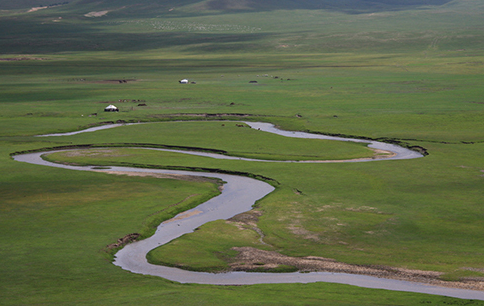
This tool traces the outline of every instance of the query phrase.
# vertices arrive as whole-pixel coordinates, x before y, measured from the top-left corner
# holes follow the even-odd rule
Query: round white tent
[[[119,110],[116,106],[112,105],[107,106],[104,110],[106,112],[118,112]]]

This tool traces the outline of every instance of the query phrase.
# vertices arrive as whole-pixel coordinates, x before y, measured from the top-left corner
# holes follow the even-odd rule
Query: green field
[[[131,164],[164,167],[208,168],[243,172],[271,179],[277,190],[256,204],[256,228],[264,234],[264,245],[253,226],[240,230],[234,222],[215,221],[150,253],[150,261],[196,270],[225,271],[237,254],[232,247],[247,246],[297,257],[320,256],[347,263],[440,271],[444,280],[483,279],[484,273],[483,181],[484,177],[484,7],[480,0],[428,1],[261,1],[161,1],[72,1],[68,3],[27,0],[0,2],[0,201],[0,280],[2,305],[112,305],[116,304],[163,305],[445,305],[484,305],[483,301],[470,301],[429,295],[358,288],[334,284],[286,284],[239,286],[212,286],[174,283],[160,278],[129,273],[111,264],[114,251],[106,247],[129,233],[151,234],[158,223],[217,194],[218,183],[122,176],[57,169],[15,162],[10,153],[63,146],[92,145],[108,147],[47,156],[51,161],[99,165]],[[189,147],[223,151],[229,155],[262,159],[291,160],[351,159],[370,156],[374,153],[361,144],[283,138],[236,125],[243,121],[267,121],[286,129],[382,140],[426,148],[428,157],[413,160],[326,164],[268,163],[223,160],[122,147],[144,145]],[[149,123],[63,137],[33,137],[40,134],[72,131],[112,122],[140,122]],[[110,103],[120,108],[118,113],[103,112]],[[85,17],[90,12],[109,11],[100,17]],[[185,77],[197,84],[180,85],[177,81]],[[50,7],[27,12],[41,5]]]

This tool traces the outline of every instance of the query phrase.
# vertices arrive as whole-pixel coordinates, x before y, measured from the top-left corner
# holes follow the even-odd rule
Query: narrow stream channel
[[[441,295],[459,298],[484,300],[484,291],[479,291],[433,286],[421,283],[387,279],[363,275],[323,272],[299,273],[254,273],[243,272],[211,273],[195,272],[151,264],[147,262],[146,255],[150,250],[165,244],[185,234],[192,232],[198,227],[208,222],[220,219],[228,219],[238,214],[251,210],[255,202],[273,191],[274,187],[264,182],[246,177],[214,173],[208,173],[154,169],[146,169],[123,167],[111,167],[107,170],[97,170],[90,166],[83,167],[63,165],[49,162],[42,159],[42,155],[58,151],[45,152],[19,155],[14,156],[14,160],[40,165],[85,171],[105,171],[142,172],[178,174],[219,178],[226,182],[222,194],[196,207],[160,224],[155,234],[149,238],[129,244],[119,251],[115,256],[114,264],[130,272],[162,277],[176,282],[221,285],[244,285],[268,283],[301,283],[324,282],[347,284],[367,288],[373,288]],[[386,159],[409,159],[422,157],[422,154],[397,146],[379,142],[354,139],[348,139],[297,132],[292,132],[279,130],[269,123],[263,123],[245,122],[254,129],[289,137],[338,140],[368,143],[369,147],[395,152],[395,156]],[[176,151],[182,153],[193,154],[219,158],[216,154]],[[360,159],[346,162],[359,162],[380,161],[385,159]],[[71,132],[66,134],[52,134],[48,136],[72,135]],[[253,159],[247,159],[254,162],[267,162]],[[91,132],[96,130],[88,129],[80,132]]]

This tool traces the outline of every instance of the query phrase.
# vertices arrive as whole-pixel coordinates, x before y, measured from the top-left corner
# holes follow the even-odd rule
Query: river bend
[[[77,166],[63,165],[49,162],[42,159],[42,155],[58,151],[45,152],[17,155],[13,158],[20,162],[26,162],[34,164],[83,171],[103,171],[144,172],[187,175],[219,178],[226,182],[221,194],[198,206],[160,224],[154,235],[144,240],[128,244],[115,255],[114,264],[130,272],[162,277],[175,282],[222,285],[244,285],[268,283],[298,283],[329,282],[353,285],[361,287],[423,293],[448,296],[459,298],[484,300],[484,292],[480,291],[433,286],[426,284],[361,275],[341,273],[320,272],[302,273],[262,273],[244,272],[210,273],[186,271],[176,268],[154,265],[147,262],[146,255],[151,250],[183,235],[192,232],[198,227],[208,222],[220,219],[228,219],[238,214],[251,210],[255,202],[273,191],[274,187],[264,182],[250,178],[225,174],[167,170],[157,169],[146,169],[123,167],[112,167],[106,170],[95,169],[91,166]],[[393,157],[382,159],[361,159],[344,162],[360,162],[379,161],[387,159],[409,159],[422,157],[421,154],[398,146],[379,142],[355,139],[349,139],[298,132],[283,131],[268,123],[250,122],[244,122],[252,128],[288,137],[335,140],[368,143],[368,147],[389,151],[396,153]],[[184,151],[175,152],[206,156],[214,158],[227,158],[260,162],[269,162],[252,159],[246,159],[215,154]],[[91,132],[121,125],[111,125],[80,131],[73,133]],[[43,135],[40,136],[55,136],[74,135],[72,133]]]

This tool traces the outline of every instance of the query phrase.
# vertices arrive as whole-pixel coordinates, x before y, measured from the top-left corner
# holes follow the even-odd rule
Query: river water
[[[100,170],[90,166],[85,167],[62,165],[43,160],[41,156],[53,152],[46,152],[18,155],[14,156],[14,160],[40,165],[85,171],[104,171],[143,172],[190,175],[219,178],[226,182],[220,195],[159,225],[155,234],[149,238],[129,244],[119,251],[115,256],[114,264],[130,272],[162,277],[176,282],[221,285],[245,285],[267,283],[300,283],[327,282],[353,285],[361,287],[424,293],[468,299],[484,300],[484,292],[480,291],[433,286],[427,284],[374,277],[370,276],[341,273],[318,272],[304,273],[252,273],[243,272],[211,273],[195,272],[151,264],[147,262],[146,255],[150,250],[167,243],[185,234],[192,232],[198,227],[208,222],[220,219],[228,219],[238,214],[251,210],[255,202],[273,191],[274,187],[264,182],[250,178],[224,174],[122,167],[111,167],[105,170]],[[297,132],[282,131],[267,123],[245,122],[253,128],[265,132],[269,132],[288,137],[337,140],[367,143],[373,148],[395,152],[397,154],[389,159],[409,159],[423,157],[419,153],[397,146],[379,142],[354,139],[348,139]],[[228,156],[205,153],[176,151],[181,153],[194,154],[218,158]],[[359,162],[380,161],[385,159],[361,159],[347,162]],[[69,133],[50,135],[55,136],[73,135]],[[252,159],[244,159],[255,162],[268,162]],[[105,128],[83,130],[89,132]],[[236,157],[228,158],[241,159]]]

